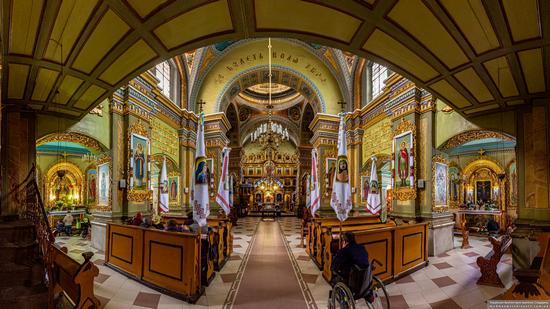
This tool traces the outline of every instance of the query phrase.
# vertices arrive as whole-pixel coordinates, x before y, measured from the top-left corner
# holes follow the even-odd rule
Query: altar
[[[486,232],[486,228],[488,220],[491,219],[495,220],[499,225],[501,231],[505,229],[504,222],[502,217],[503,213],[499,210],[480,210],[460,209],[455,212],[455,216],[456,228],[461,228],[462,222],[466,221],[466,226],[471,230],[475,232],[481,233]]]

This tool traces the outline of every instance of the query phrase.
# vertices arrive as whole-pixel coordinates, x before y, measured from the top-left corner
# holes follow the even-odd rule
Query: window
[[[387,68],[379,64],[373,62],[372,67],[372,76],[371,82],[372,88],[372,97],[373,99],[379,95],[380,94],[381,94],[384,88],[384,83],[388,76],[388,72]]]
[[[164,61],[156,66],[155,75],[159,81],[158,85],[164,95],[169,98],[172,99],[171,93],[172,89],[171,84],[171,80],[172,75],[170,63],[168,61]]]

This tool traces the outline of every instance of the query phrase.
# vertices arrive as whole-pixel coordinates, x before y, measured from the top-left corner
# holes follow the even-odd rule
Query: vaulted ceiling
[[[4,0],[2,4],[2,39],[3,45],[2,96],[5,103],[75,118],[81,117],[122,84],[153,65],[188,50],[222,41],[256,37],[289,37],[339,48],[390,66],[395,71],[411,79],[443,99],[463,115],[468,116],[514,108],[547,97],[550,83],[546,73],[550,71],[550,1],[524,0],[324,0],[218,0],[88,0],[84,1],[72,0]]]

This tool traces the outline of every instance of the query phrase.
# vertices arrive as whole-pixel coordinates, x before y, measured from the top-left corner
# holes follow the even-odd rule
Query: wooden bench
[[[380,223],[376,224],[360,226],[342,226],[342,232],[352,232],[355,236],[356,243],[365,246],[371,260],[374,259],[380,261],[380,267],[377,267],[374,275],[385,281],[397,279],[417,269],[427,265],[428,257],[428,222],[409,224],[404,224],[397,226],[392,220],[384,224]],[[323,276],[329,283],[334,275],[331,268],[333,259],[339,248],[340,236],[339,228],[332,230],[330,234],[325,234],[325,236],[330,235],[330,241],[326,238],[326,249],[324,253],[323,270]]]
[[[202,241],[200,234],[188,232],[172,232],[135,226],[112,223],[107,223],[105,265],[123,274],[163,293],[194,304],[204,291],[201,280],[206,274],[201,274],[201,269],[208,271],[208,267],[202,267],[201,247]]]
[[[492,286],[499,287],[503,288],[504,286],[497,272],[497,266],[504,253],[505,253],[512,244],[512,240],[510,234],[507,233],[497,238],[493,237],[489,237],[489,240],[494,248],[484,257],[478,257],[476,262],[479,267],[482,276],[478,279],[477,284],[482,285],[487,285]]]
[[[352,217],[345,221],[341,223],[337,218],[331,218],[328,220],[324,220],[319,223],[316,227],[314,232],[315,238],[315,254],[312,259],[321,270],[323,267],[323,258],[325,251],[326,246],[325,242],[326,238],[323,236],[334,228],[339,228],[340,225],[344,228],[351,226],[355,226],[355,228],[350,228],[350,230],[361,229],[362,227],[380,223],[380,219],[377,217],[367,217]]]
[[[208,234],[202,234],[201,237],[201,283],[207,287],[214,278],[214,262],[217,258],[217,252],[216,248],[214,244],[214,239],[216,235],[213,231],[209,231]]]
[[[60,248],[51,243],[51,256],[53,264],[51,283],[49,287],[52,295],[57,295],[61,296],[61,292],[70,301],[72,308],[78,309],[83,308],[92,308],[97,309],[101,308],[101,304],[94,294],[94,279],[99,273],[98,267],[89,260],[94,256],[92,252],[81,253],[84,258],[84,263],[80,264],[67,255],[67,247]],[[53,297],[50,299],[53,301]]]

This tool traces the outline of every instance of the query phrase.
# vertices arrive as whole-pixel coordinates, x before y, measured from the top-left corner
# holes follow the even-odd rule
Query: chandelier
[[[251,142],[257,142],[263,146],[271,144],[277,146],[278,146],[284,141],[289,140],[289,136],[288,129],[283,127],[281,124],[275,123],[272,120],[272,112],[273,108],[272,99],[272,65],[271,40],[269,37],[268,42],[268,67],[269,71],[268,78],[269,76],[268,95],[268,102],[266,107],[268,111],[268,121],[260,124],[251,134]]]
[[[95,162],[97,159],[96,155],[95,155],[91,153],[87,153],[83,155],[82,156],[82,160],[85,162]]]

